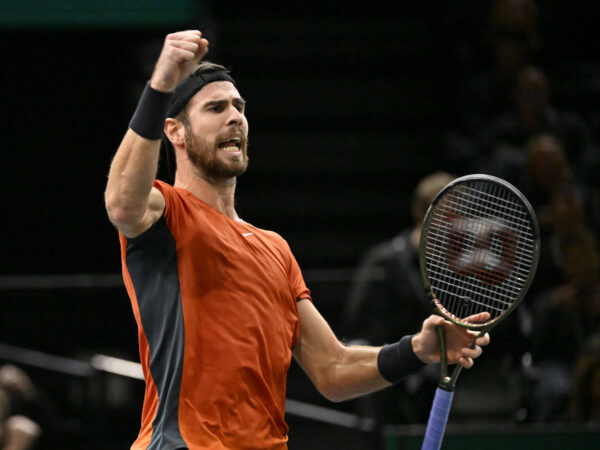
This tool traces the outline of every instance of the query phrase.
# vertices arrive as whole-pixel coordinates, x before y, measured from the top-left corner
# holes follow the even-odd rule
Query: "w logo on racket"
[[[446,261],[450,269],[460,275],[467,276],[472,275],[488,286],[492,286],[502,282],[509,276],[514,267],[517,255],[517,238],[516,234],[499,221],[491,218],[476,218],[453,215],[447,215],[446,219],[448,227],[447,247],[445,253]]]

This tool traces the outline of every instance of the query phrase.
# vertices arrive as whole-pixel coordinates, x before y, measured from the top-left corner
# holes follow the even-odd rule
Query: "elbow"
[[[321,394],[328,400],[334,403],[338,403],[342,402],[351,398],[351,397],[347,396],[342,392],[338,389],[324,389],[322,390],[320,389]]]
[[[347,400],[353,397],[349,392],[341,374],[341,361],[343,357],[339,356],[338,359],[327,368],[322,371],[315,379],[315,385],[318,391],[327,399],[332,402],[337,403]]]
[[[349,389],[345,387],[341,384],[333,380],[327,381],[321,381],[317,386],[317,388],[321,394],[328,400],[334,403],[339,403],[357,397]]]
[[[133,223],[139,220],[139,212],[135,209],[127,205],[127,203],[118,198],[113,195],[112,196],[107,193],[105,195],[105,207],[110,221],[118,227],[119,225],[124,224]]]
[[[339,388],[336,388],[335,383],[329,380],[325,376],[320,379],[316,379],[312,381],[321,395],[331,402],[338,403],[346,399],[345,398]]]
[[[110,221],[112,223],[119,228],[121,224],[128,223],[131,219],[130,220],[131,215],[127,211],[122,208],[115,207],[107,205],[106,208],[107,214]]]

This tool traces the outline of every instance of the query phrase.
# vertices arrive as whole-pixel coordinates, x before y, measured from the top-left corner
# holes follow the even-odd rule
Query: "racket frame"
[[[440,315],[450,322],[462,327],[480,332],[472,343],[470,347],[474,348],[476,339],[489,331],[508,316],[519,304],[526,294],[533,280],[539,262],[540,232],[535,212],[526,197],[516,188],[504,180],[497,177],[485,174],[473,174],[457,178],[444,187],[435,197],[427,211],[422,223],[422,230],[419,249],[419,256],[420,270],[426,293],[431,300],[434,314]],[[496,183],[512,192],[520,201],[530,216],[532,228],[533,244],[531,268],[523,286],[516,298],[509,307],[498,316],[489,321],[480,324],[465,322],[448,313],[438,300],[429,280],[425,261],[427,229],[438,204],[447,192],[459,185],[478,181]],[[438,327],[437,331],[440,348],[440,366],[441,364],[439,387],[447,391],[453,391],[462,367],[458,363],[451,376],[448,376],[447,357],[443,327]]]

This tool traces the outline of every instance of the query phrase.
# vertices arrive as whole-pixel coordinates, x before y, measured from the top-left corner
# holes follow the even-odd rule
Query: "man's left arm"
[[[338,340],[325,320],[309,300],[299,300],[298,305],[300,324],[300,339],[293,351],[294,356],[320,392],[331,401],[341,401],[356,397],[385,388],[400,380],[397,378],[415,371],[424,364],[439,361],[439,347],[437,341],[436,326],[444,326],[446,335],[449,362],[453,363],[457,362],[466,368],[472,367],[474,361],[482,352],[481,346],[487,345],[489,338],[487,334],[477,340],[475,348],[468,348],[476,335],[472,332],[452,324],[437,316],[431,316],[426,319],[420,332],[413,336],[402,339],[397,343],[382,347],[358,346],[345,346]]]

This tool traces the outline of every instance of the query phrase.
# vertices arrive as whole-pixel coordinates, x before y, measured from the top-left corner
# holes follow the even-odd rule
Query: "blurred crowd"
[[[41,433],[41,428],[37,418],[41,410],[36,406],[38,394],[37,390],[29,376],[22,369],[10,364],[0,366],[0,450],[26,450],[34,447]]]
[[[415,189],[412,207],[413,224],[388,241],[375,245],[364,257],[356,271],[343,321],[342,334],[349,340],[381,344],[393,341],[398,335],[416,330],[430,309],[421,286],[417,252],[421,221],[429,204],[437,192],[454,177],[472,173],[486,173],[502,178],[514,185],[529,199],[539,219],[542,239],[540,263],[535,280],[525,300],[509,320],[493,331],[490,348],[474,370],[489,370],[492,378],[513,381],[497,384],[507,399],[513,390],[515,399],[507,413],[508,420],[548,423],[557,421],[600,422],[600,261],[598,242],[600,227],[600,193],[598,129],[578,111],[563,110],[552,101],[552,80],[535,58],[543,38],[539,32],[536,3],[532,0],[493,0],[490,4],[487,34],[490,65],[485,69],[462,76],[457,111],[459,118],[449,131],[446,143],[446,160],[438,167],[442,171],[425,176]],[[438,375],[437,371],[427,367],[420,375],[408,379],[394,390],[357,402],[358,413],[378,418],[380,423],[417,423],[426,421]]]

